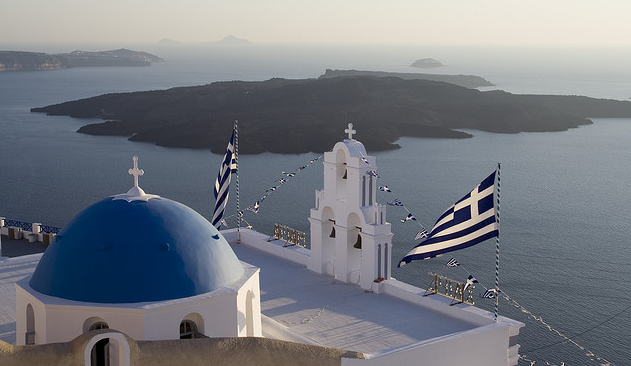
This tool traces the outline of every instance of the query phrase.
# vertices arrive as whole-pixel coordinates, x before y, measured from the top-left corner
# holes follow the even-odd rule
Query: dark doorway
[[[91,353],[91,366],[110,366],[109,357],[109,338],[104,338],[96,343],[93,347]]]

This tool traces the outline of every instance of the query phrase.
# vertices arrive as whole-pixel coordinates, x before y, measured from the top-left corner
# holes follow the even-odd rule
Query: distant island
[[[249,40],[241,38],[239,38],[233,35],[227,35],[222,39],[218,41],[210,42],[207,43],[209,44],[230,45],[249,45],[253,43],[249,41]]]
[[[410,65],[411,67],[422,68],[433,68],[440,67],[444,66],[441,62],[432,58],[423,58],[425,59],[421,59],[417,60]]]
[[[490,86],[494,85],[487,80],[481,77],[472,75],[445,75],[416,73],[402,73],[394,72],[372,71],[350,70],[334,70],[328,69],[318,78],[331,78],[345,76],[363,76],[386,77],[395,77],[408,80],[420,79],[427,80],[450,83],[468,88],[474,88]]]
[[[200,43],[206,45],[227,45],[229,46],[250,45],[253,43],[247,39],[239,38],[233,35],[228,35],[221,39],[222,40]],[[164,38],[157,42],[161,45],[181,45],[182,43],[168,38]]]
[[[160,57],[144,52],[133,51],[126,49],[118,49],[109,51],[91,52],[77,50],[70,53],[58,54],[50,54],[33,52],[13,51],[0,51],[0,71],[17,71],[50,70],[79,67],[104,67],[127,66],[150,66],[152,62],[158,62],[163,61]]]
[[[32,109],[50,115],[66,115],[78,118],[102,118],[104,122],[83,126],[78,131],[86,134],[128,136],[130,140],[150,142],[165,146],[195,148],[209,148],[216,153],[223,153],[234,119],[240,123],[239,144],[241,153],[252,154],[264,152],[287,153],[324,152],[338,140],[343,127],[352,122],[358,131],[357,136],[371,152],[399,148],[396,142],[401,136],[447,138],[467,138],[473,135],[457,130],[468,129],[502,133],[561,131],[592,123],[587,117],[631,117],[631,102],[598,99],[576,96],[516,95],[501,91],[480,91],[447,83],[420,79],[410,80],[395,77],[345,76],[341,77],[291,80],[277,78],[259,82],[230,81],[198,86],[172,88],[167,90],[110,94]]]

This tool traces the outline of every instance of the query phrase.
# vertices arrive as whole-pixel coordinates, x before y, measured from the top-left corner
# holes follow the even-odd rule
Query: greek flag
[[[380,186],[379,189],[380,191],[387,192],[391,192],[391,189],[387,186]]]
[[[416,219],[410,212],[404,219],[400,219],[401,222],[404,223],[410,220],[412,220],[416,221]]]
[[[389,205],[394,206],[404,206],[404,205],[399,199],[395,199],[394,201],[390,203],[391,202],[386,203]]]
[[[424,229],[420,231],[416,234],[414,240],[419,240],[425,238],[429,235],[427,231]]]
[[[492,299],[496,298],[497,294],[497,291],[494,289],[489,289],[485,291],[485,293],[480,295],[481,298],[487,298]]]
[[[219,229],[223,221],[224,222],[223,217],[224,211],[227,204],[229,193],[229,188],[231,177],[231,173],[236,170],[236,161],[234,141],[236,129],[233,129],[231,137],[227,147],[226,152],[222,161],[218,175],[214,187],[215,207],[213,212],[212,225]]]
[[[496,208],[494,204],[495,181],[497,170],[490,175],[473,190],[444,212],[436,222],[429,235],[426,239],[414,247],[399,263],[399,267],[415,260],[432,258],[445,253],[469,247],[479,243],[490,238],[498,236],[499,229],[496,217]]]
[[[478,283],[478,280],[476,279],[471,275],[469,275],[465,285],[463,291],[467,289],[467,288],[475,283]]]
[[[451,258],[446,264],[445,266],[448,267],[455,267],[459,266],[459,262],[454,258]]]

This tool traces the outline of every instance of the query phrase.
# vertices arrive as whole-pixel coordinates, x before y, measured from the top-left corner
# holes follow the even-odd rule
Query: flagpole
[[[496,256],[495,279],[495,297],[494,318],[496,322],[498,317],[499,293],[499,264],[500,256],[499,252],[500,248],[500,194],[501,172],[501,163],[498,163],[497,172],[497,180],[496,201],[497,205],[496,216],[497,223],[498,233],[496,237]]]
[[[235,154],[236,176],[236,200],[237,222],[237,242],[241,243],[240,242],[240,237],[241,217],[240,204],[239,181],[239,175],[238,152],[238,120],[235,120],[234,124],[235,138]]]

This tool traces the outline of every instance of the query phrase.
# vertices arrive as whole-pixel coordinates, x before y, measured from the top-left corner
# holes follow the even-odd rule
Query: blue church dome
[[[40,293],[66,299],[86,302],[113,303],[151,302],[188,297],[209,292],[240,279],[244,273],[243,267],[224,237],[203,217],[185,205],[158,196],[146,195],[137,185],[126,194],[107,198],[90,206],[80,213],[61,230],[42,257],[30,281],[31,287]]]

